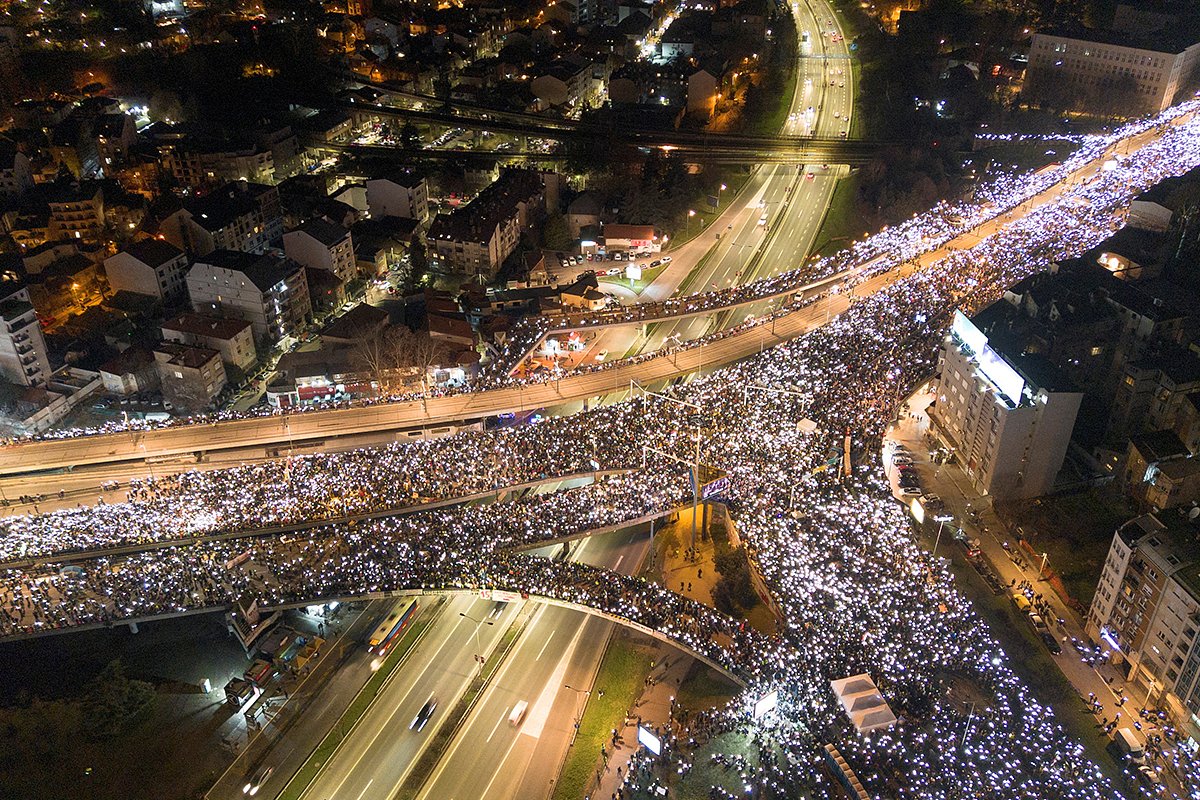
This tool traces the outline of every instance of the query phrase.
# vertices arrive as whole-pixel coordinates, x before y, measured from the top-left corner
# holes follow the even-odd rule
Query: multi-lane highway
[[[529,766],[529,780],[547,784],[568,743],[578,696],[561,684],[586,685],[595,671],[613,623],[576,611],[521,602],[508,603],[493,619],[494,602],[459,596],[450,600],[406,663],[304,794],[307,799],[344,798],[351,800],[390,800],[409,775],[423,748],[445,722],[447,713],[458,701],[477,667],[472,657],[479,652],[490,653],[514,619],[527,618],[521,634],[425,786],[423,797],[437,798],[525,797],[518,792]],[[627,572],[637,569],[648,548],[648,536],[624,530],[578,542],[571,557],[583,562]],[[414,717],[431,696],[438,699],[438,708],[422,732],[409,729]],[[528,701],[528,713],[519,729],[508,725],[508,714],[518,700]]]

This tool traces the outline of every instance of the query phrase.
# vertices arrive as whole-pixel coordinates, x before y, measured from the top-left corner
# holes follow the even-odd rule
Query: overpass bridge
[[[1189,111],[1155,127],[1150,127],[1114,142],[1068,174],[1061,175],[1013,209],[993,208],[973,228],[931,245],[910,260],[887,267],[841,292],[824,291],[800,303],[678,350],[652,352],[539,382],[522,382],[451,395],[355,405],[334,409],[182,424],[167,427],[11,443],[0,449],[0,476],[21,476],[20,485],[28,492],[57,492],[54,476],[32,474],[99,464],[130,463],[130,476],[146,473],[137,463],[147,458],[190,453],[260,448],[376,432],[418,429],[492,417],[503,413],[531,411],[617,392],[635,382],[648,385],[728,364],[804,334],[833,319],[858,298],[865,297],[1005,228],[1012,220],[1059,199],[1073,185],[1098,175],[1103,162],[1120,148],[1127,153],[1191,119],[1194,112]],[[676,314],[709,312],[736,290],[755,302],[796,295],[801,286],[794,273],[744,287],[682,297],[683,306],[673,309]],[[531,343],[520,343],[522,353]]]
[[[342,108],[360,116],[401,120],[570,142],[598,140],[637,147],[662,148],[697,158],[706,157],[709,153],[727,158],[772,155],[797,160],[801,163],[866,163],[885,147],[902,146],[903,142],[875,142],[837,138],[697,132],[631,128],[616,130],[609,126],[548,119],[532,115],[490,114],[485,118],[461,116],[450,112],[408,109],[376,104],[344,102]],[[399,151],[407,157],[418,157],[431,151],[419,147]],[[321,143],[316,147],[334,149],[338,146]],[[491,157],[502,157],[503,153],[493,152]]]

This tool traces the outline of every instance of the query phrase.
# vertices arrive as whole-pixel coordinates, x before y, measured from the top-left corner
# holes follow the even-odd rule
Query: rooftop
[[[163,323],[161,327],[165,336],[168,331],[172,331],[223,340],[231,340],[251,327],[250,323],[242,320],[212,317],[189,312],[185,312]]]
[[[313,218],[303,224],[293,232],[305,233],[326,247],[331,247],[345,240],[351,233],[343,226],[334,224],[320,218]]]
[[[166,241],[154,238],[148,238],[134,242],[125,248],[126,253],[152,268],[156,268],[183,255],[183,251]]]

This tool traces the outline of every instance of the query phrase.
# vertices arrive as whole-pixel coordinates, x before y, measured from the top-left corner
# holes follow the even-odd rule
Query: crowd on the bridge
[[[762,754],[738,775],[760,797],[840,797],[840,792],[817,767],[825,742],[834,743],[872,796],[902,798],[1114,798],[1120,792],[1086,759],[1046,706],[1026,687],[942,563],[930,559],[869,463],[904,389],[926,373],[952,308],[970,311],[996,299],[1004,288],[1055,260],[1084,251],[1110,235],[1126,202],[1143,188],[1200,164],[1200,122],[1182,125],[966,250],[880,288],[811,334],[673,390],[674,400],[650,394],[573,417],[433,442],[238,471],[204,473],[137,488],[123,510],[76,511],[25,521],[26,549],[88,550],[90,526],[113,512],[169,521],[200,501],[215,521],[207,528],[258,527],[492,489],[541,476],[614,469],[633,471],[509,502],[450,506],[376,519],[334,523],[295,532],[177,543],[181,522],[152,550],[0,571],[0,634],[12,635],[71,625],[103,623],[226,605],[247,594],[267,606],[406,589],[506,589],[585,605],[665,633],[749,682],[745,699],[706,723],[711,729],[746,732]],[[728,504],[753,563],[772,591],[780,632],[771,638],[652,582],[517,551],[684,507],[692,495],[687,468],[699,430],[703,461],[729,474]],[[856,735],[830,689],[830,681],[865,671],[874,679],[900,722],[870,735]],[[951,235],[941,208],[880,237],[891,264],[906,261],[931,238]],[[977,201],[1012,209],[1047,181],[1041,176],[977,192]],[[859,463],[846,478],[831,468],[847,433]],[[778,689],[779,707],[759,721],[748,720],[754,699]],[[99,547],[126,541],[108,528],[90,532]],[[1200,773],[1177,747],[1171,755],[1199,787]],[[1111,144],[1098,139],[1079,148],[1093,157]],[[357,484],[367,487],[361,500],[344,500]]]

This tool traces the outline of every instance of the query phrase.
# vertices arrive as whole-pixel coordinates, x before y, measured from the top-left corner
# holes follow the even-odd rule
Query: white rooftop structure
[[[870,676],[866,673],[831,681],[832,689],[852,723],[860,734],[879,728],[891,727],[897,719]]]

